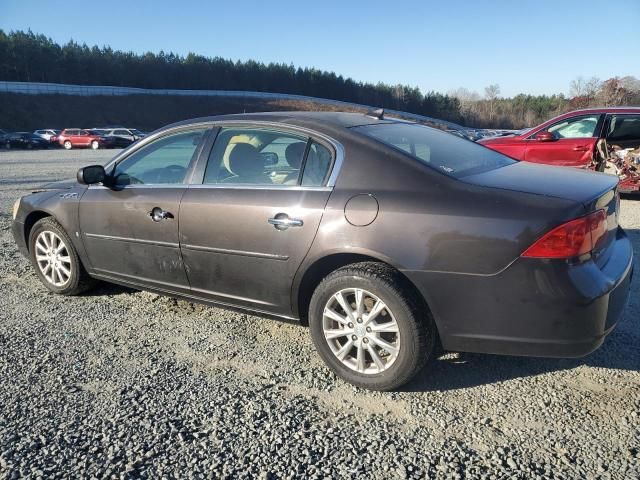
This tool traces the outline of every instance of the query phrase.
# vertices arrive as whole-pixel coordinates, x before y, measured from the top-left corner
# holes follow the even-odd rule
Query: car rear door
[[[591,165],[593,160],[599,135],[602,128],[603,116],[599,114],[592,114],[588,115],[580,115],[564,119],[534,133],[527,138],[524,160],[531,162],[561,166],[565,166],[585,168]],[[541,130],[553,134],[554,139],[549,141],[542,141],[535,137]]]
[[[189,292],[189,286],[179,248],[179,208],[181,199],[187,187],[186,181],[199,153],[207,128],[195,128],[179,129],[165,134],[136,150],[109,168],[111,186],[99,185],[90,185],[80,200],[79,217],[82,240],[88,255],[92,272],[108,278],[180,293]]]
[[[291,315],[291,287],[293,277],[312,244],[332,188],[328,177],[338,150],[331,140],[306,132],[268,127],[229,126],[221,129],[207,159],[202,158],[192,184],[183,197],[180,212],[180,245],[193,294],[215,301],[282,315]]]

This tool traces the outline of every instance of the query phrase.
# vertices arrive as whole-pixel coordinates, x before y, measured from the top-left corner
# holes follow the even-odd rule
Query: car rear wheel
[[[5,147],[7,150],[11,149],[11,145],[10,142],[6,142]]]
[[[60,225],[52,217],[45,217],[34,224],[29,236],[29,246],[31,261],[42,283],[52,292],[65,295],[75,295],[83,292],[95,285],[95,280],[90,277],[83,268],[77,253],[69,237]]]
[[[91,142],[91,147],[94,151],[95,150],[99,149],[100,146],[98,141],[95,140]]]
[[[435,325],[423,302],[411,290],[399,273],[386,265],[373,262],[363,262],[338,269],[325,278],[315,290],[310,304],[309,319],[312,338],[321,357],[338,376],[357,386],[375,390],[392,390],[411,380],[422,368],[433,352],[436,336]]]
[[[72,144],[71,142],[67,140],[68,141],[64,141],[63,145],[65,149],[69,150],[72,149]]]

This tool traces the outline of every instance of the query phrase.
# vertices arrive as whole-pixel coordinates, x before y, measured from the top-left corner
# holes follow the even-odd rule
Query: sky
[[[140,53],[165,51],[184,55],[190,52],[232,59],[283,63],[326,70],[360,81],[417,86],[424,92],[435,91],[445,93],[461,86],[482,93],[486,85],[498,83],[502,95],[568,93],[571,80],[579,76],[606,79],[613,76],[640,75],[640,0],[539,0],[535,1],[389,0],[323,0],[311,2],[286,0],[170,1],[119,0],[75,2],[52,0],[0,0],[0,29],[5,31],[30,29],[63,44],[72,39],[78,42]]]

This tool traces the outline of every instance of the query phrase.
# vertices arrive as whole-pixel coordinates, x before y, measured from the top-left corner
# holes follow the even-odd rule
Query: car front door
[[[82,239],[90,262],[90,267],[93,273],[109,278],[171,291],[187,292],[189,287],[180,252],[178,232],[180,201],[187,187],[185,181],[198,156],[203,138],[207,130],[203,128],[176,130],[161,136],[109,167],[108,185],[90,185],[80,201],[79,216]]]
[[[600,131],[602,127],[602,115],[595,114],[572,117],[562,120],[534,133],[528,137],[524,160],[531,162],[560,166],[581,167],[586,167],[592,164]],[[545,136],[540,133],[547,133],[552,134]]]
[[[336,154],[335,144],[328,140],[298,132],[268,128],[231,126],[221,129],[207,159],[202,158],[194,179],[198,184],[192,184],[182,199],[180,215],[180,236],[181,250],[193,294],[218,302],[283,315],[291,314],[291,284],[296,271],[310,248],[332,189],[327,179]]]

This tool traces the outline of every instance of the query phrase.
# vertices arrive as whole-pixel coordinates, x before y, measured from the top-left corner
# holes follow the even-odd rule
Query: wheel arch
[[[30,247],[29,243],[29,239],[30,233],[34,225],[40,220],[47,217],[53,217],[52,213],[42,210],[34,210],[27,215],[25,219],[24,226],[24,234],[25,244],[28,251]]]
[[[316,288],[325,277],[332,272],[342,267],[352,264],[363,262],[373,262],[385,265],[398,273],[403,283],[403,288],[408,290],[418,299],[422,302],[425,309],[431,314],[431,310],[427,300],[414,283],[395,266],[383,258],[364,253],[342,252],[337,252],[326,255],[313,261],[305,270],[301,278],[294,296],[294,312],[299,318],[302,324],[308,325],[308,311],[311,298]]]

